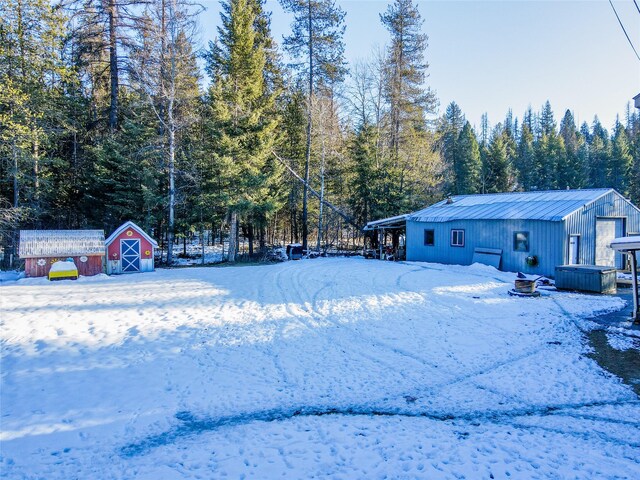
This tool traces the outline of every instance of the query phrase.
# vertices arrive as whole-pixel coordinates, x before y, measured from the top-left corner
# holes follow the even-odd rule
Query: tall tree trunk
[[[110,97],[109,120],[109,128],[112,132],[116,130],[118,122],[118,100],[119,78],[117,51],[117,6],[114,0],[109,0],[108,8],[109,14],[109,60],[110,82]]]
[[[248,242],[249,250],[249,255],[250,259],[253,255],[254,251],[254,228],[252,223],[249,223],[247,229]]]
[[[14,199],[13,204],[14,208],[18,208],[19,204],[19,171],[18,154],[17,149],[14,138],[12,141],[12,148],[13,170],[13,193]]]
[[[161,13],[160,54],[160,91],[164,93],[166,73],[165,63],[166,43],[166,37],[167,33],[166,28],[166,4],[165,0],[162,0],[161,7]],[[164,99],[160,99],[158,106],[158,115],[161,121],[159,122],[158,129],[158,134],[162,137],[165,133],[165,127],[164,123],[165,113],[165,103]]]
[[[40,201],[41,197],[40,186],[40,161],[39,140],[36,132],[34,136],[33,153],[33,166],[34,188],[34,192],[33,199],[37,217],[41,215],[40,208]]]
[[[325,178],[325,144],[324,131],[322,137],[322,150],[321,173],[321,185],[319,203],[318,231],[317,238],[317,250],[320,251],[322,239],[323,219],[323,204],[324,200]]]
[[[167,231],[168,245],[167,262],[170,266],[173,262],[174,227],[175,223],[175,133],[170,119],[170,123],[168,128],[169,152],[168,164],[169,184],[168,220]],[[172,120],[172,113],[170,108],[169,111],[169,116]]]
[[[308,103],[306,137],[305,170],[304,176],[305,182],[303,193],[303,201],[302,224],[303,250],[308,249],[308,194],[309,172],[311,153],[312,116],[313,86],[313,46],[312,23],[312,7],[311,0],[308,0],[308,18],[309,74]]]
[[[262,254],[266,251],[266,236],[265,227],[266,226],[262,225],[259,228],[259,249]]]
[[[203,219],[202,208],[201,206],[200,211],[200,237],[201,243],[202,265],[206,264],[205,263],[205,232]]]
[[[234,263],[236,261],[237,247],[237,214],[234,209],[230,214],[230,228],[229,237],[228,260],[230,263]]]

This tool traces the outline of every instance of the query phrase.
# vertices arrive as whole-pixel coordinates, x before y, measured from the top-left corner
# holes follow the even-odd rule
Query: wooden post
[[[632,276],[633,298],[633,322],[639,322],[638,315],[638,292],[637,269],[637,265],[636,250],[633,250],[630,252],[631,256],[631,272]]]

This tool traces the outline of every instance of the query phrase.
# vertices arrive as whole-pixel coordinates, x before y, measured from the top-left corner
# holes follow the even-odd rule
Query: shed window
[[[455,246],[462,247],[464,246],[464,241],[465,231],[460,229],[452,229],[451,232],[451,246]]]
[[[514,232],[513,248],[515,252],[516,251],[529,252],[529,232]]]
[[[432,229],[425,229],[424,232],[424,245],[427,246],[434,246],[435,244],[435,239],[434,230]]]

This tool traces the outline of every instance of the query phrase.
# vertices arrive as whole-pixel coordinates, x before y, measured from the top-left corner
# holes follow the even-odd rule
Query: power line
[[[627,33],[625,28],[621,21],[613,4],[611,0],[609,0],[609,2],[620,25],[623,30],[623,31],[637,58],[640,60],[640,56],[636,50],[630,38]]]
[[[638,4],[636,0],[633,0],[634,5],[635,3],[636,8],[640,14],[640,6],[639,8]]]

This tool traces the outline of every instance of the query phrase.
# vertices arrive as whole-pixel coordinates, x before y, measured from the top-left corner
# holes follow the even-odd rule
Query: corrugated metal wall
[[[479,247],[503,249],[501,269],[507,271],[521,271],[528,273],[554,276],[555,266],[568,263],[568,246],[570,234],[580,234],[579,264],[593,265],[595,260],[595,240],[596,218],[601,217],[623,217],[625,226],[624,234],[640,232],[640,212],[621,196],[613,192],[570,215],[565,222],[557,222],[533,220],[462,220],[438,223],[407,221],[407,260],[466,265],[472,263],[474,248]],[[529,232],[529,252],[514,251],[514,232]],[[465,247],[455,247],[450,245],[451,229],[465,229]],[[435,234],[435,246],[424,246],[424,229],[433,229]],[[524,259],[529,255],[538,256],[539,266],[529,267]]]
[[[590,265],[595,264],[596,232],[596,218],[623,218],[622,235],[626,235],[640,233],[640,211],[617,193],[611,192],[591,204],[580,209],[568,216],[565,222],[563,250],[567,259],[569,235],[575,234],[580,235],[579,264]]]
[[[507,271],[517,271],[552,276],[556,265],[562,264],[562,243],[563,227],[561,222],[522,220],[466,220],[441,223],[407,222],[407,259],[414,261],[425,261],[438,263],[467,265],[472,263],[475,247],[502,249],[501,269]],[[514,251],[514,232],[529,232],[529,252]],[[465,229],[465,247],[455,247],[450,245],[451,229]],[[424,246],[424,229],[433,229],[435,234],[435,246]],[[531,254],[539,258],[539,266],[531,267],[526,264],[525,258]]]

